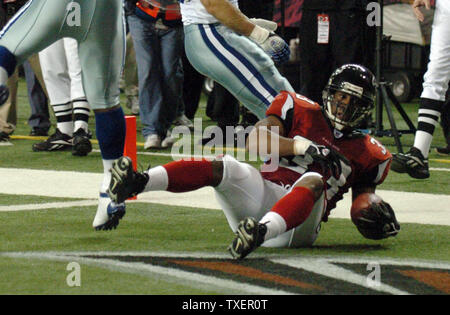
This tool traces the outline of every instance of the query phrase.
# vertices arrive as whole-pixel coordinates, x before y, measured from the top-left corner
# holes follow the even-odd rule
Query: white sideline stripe
[[[93,203],[98,197],[99,188],[104,174],[83,172],[38,170],[9,168],[0,168],[0,176],[4,181],[0,188],[0,194],[43,196],[69,198],[91,199]],[[450,226],[450,195],[417,193],[381,190],[377,190],[377,194],[391,204],[400,223],[412,223],[445,225]],[[216,209],[222,209],[214,196],[214,188],[206,187],[196,191],[184,193],[156,192],[148,192],[140,194],[135,202],[153,203],[177,206],[185,206],[197,208]],[[338,202],[337,206],[331,213],[330,218],[350,218],[351,194],[346,193],[343,200]],[[5,211],[13,211],[25,205],[10,205]],[[34,209],[43,209],[38,205],[33,205]],[[55,203],[51,203],[53,208]]]
[[[100,259],[81,257],[76,255],[72,256],[66,254],[48,253],[0,253],[0,257],[2,256],[14,258],[21,258],[44,259],[55,261],[75,261],[95,266],[107,267],[112,270],[148,276],[153,276],[157,275],[163,280],[180,284],[180,278],[185,285],[198,288],[198,284],[205,289],[226,289],[230,291],[228,294],[245,294],[268,295],[292,295],[292,293],[286,291],[266,288],[260,286],[248,284],[226,279],[219,278],[211,276],[202,275],[198,273],[185,271],[175,268],[164,267],[138,262],[122,262],[110,259]],[[99,253],[94,254],[99,256]]]
[[[439,171],[450,172],[450,168],[434,168],[430,167],[429,170],[432,171]]]
[[[74,207],[79,206],[77,207],[93,206],[98,204],[98,200],[81,200],[79,201],[55,202],[32,204],[13,205],[7,206],[0,206],[0,212],[11,212],[15,211],[34,210],[52,209],[57,208],[65,208]]]

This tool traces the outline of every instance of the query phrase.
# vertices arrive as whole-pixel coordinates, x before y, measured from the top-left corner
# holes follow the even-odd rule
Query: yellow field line
[[[30,136],[18,135],[14,135],[9,137],[12,139],[31,140],[46,140],[47,138],[48,137],[40,136]],[[217,150],[223,149],[221,150],[240,152],[245,151],[245,149],[244,148],[226,147],[218,147],[218,146],[214,148]],[[450,160],[448,159],[429,159],[429,161],[444,163],[450,164]],[[142,147],[145,145],[141,142],[137,142],[137,146]],[[98,144],[98,140],[92,140],[90,141],[94,144]]]
[[[446,163],[450,164],[450,160],[444,159],[429,159],[429,161],[444,163]]]

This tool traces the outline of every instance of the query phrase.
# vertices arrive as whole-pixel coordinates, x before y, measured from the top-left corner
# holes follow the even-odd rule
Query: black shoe
[[[228,248],[229,252],[236,259],[242,259],[244,258],[264,242],[264,236],[267,232],[267,228],[265,224],[258,223],[254,218],[247,217],[239,223],[236,233],[236,237]]]
[[[11,145],[13,144],[9,141],[10,139],[10,138],[8,134],[4,132],[0,132],[0,146],[4,146]]]
[[[9,97],[9,90],[7,86],[5,85],[0,85],[0,106],[1,106],[6,102]]]
[[[31,130],[29,135],[32,136],[48,136],[48,130],[41,128],[35,127],[37,128],[32,128],[32,130]]]
[[[412,177],[418,179],[427,179],[430,175],[429,170],[428,159],[424,158],[420,150],[414,147],[413,147],[406,153],[399,153],[393,155],[393,160],[391,165],[391,169],[396,172],[401,173],[408,173]]]
[[[436,151],[438,154],[447,156],[450,155],[450,145],[446,146],[448,147],[440,147],[436,148]]]
[[[125,156],[120,158],[113,162],[111,169],[111,179],[107,193],[113,202],[117,204],[121,204],[127,199],[135,196],[144,190],[146,185],[149,180],[149,175],[146,173],[142,173],[134,171],[131,159]]]
[[[85,156],[92,151],[92,145],[88,134],[84,129],[80,128],[78,130],[74,132],[72,142],[72,155],[77,156]]]
[[[72,139],[73,138],[68,135],[63,133],[58,129],[56,129],[55,133],[52,135],[46,140],[42,142],[33,144],[32,148],[34,152],[45,151],[55,151],[64,150],[68,149],[72,147]]]

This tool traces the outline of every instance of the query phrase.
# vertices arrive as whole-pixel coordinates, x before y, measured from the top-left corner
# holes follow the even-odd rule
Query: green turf
[[[129,205],[127,214],[116,231],[94,231],[90,225],[96,207],[86,207],[79,209],[24,211],[17,213],[0,213],[0,222],[9,222],[0,230],[0,253],[17,252],[35,252],[122,251],[187,252],[204,252],[224,254],[233,236],[221,211],[207,210],[151,204],[134,203]],[[69,273],[66,269],[67,261],[58,262],[35,259],[0,257],[0,294],[197,294],[211,294],[220,292],[200,289],[193,284],[174,283],[168,279],[157,277],[148,277],[81,264],[82,276],[82,287],[70,287],[64,282]],[[254,255],[275,254],[280,255],[364,257],[388,257],[397,259],[450,261],[450,246],[447,240],[449,228],[444,226],[409,224],[402,224],[402,231],[397,237],[381,241],[372,241],[363,238],[349,220],[341,219],[331,219],[322,226],[322,230],[318,239],[312,248],[295,249],[279,249],[259,248]]]
[[[94,294],[109,295],[126,294],[139,295],[146,294],[159,295],[178,294],[181,292],[198,295],[205,294],[216,294],[221,292],[210,290],[205,290],[173,281],[168,281],[161,277],[154,277],[154,278],[112,270],[105,268],[95,267],[81,263],[80,266],[80,275],[81,281],[79,286],[74,285],[70,287],[67,283],[67,278],[71,272],[67,270],[68,262],[50,262],[45,260],[27,259],[17,259],[0,257],[0,294],[27,294],[76,295]]]
[[[163,251],[189,252],[204,251],[224,253],[233,236],[221,211],[141,203],[130,203],[127,207],[127,215],[121,222],[118,229],[113,231],[93,231],[91,224],[96,208],[88,207],[73,209],[28,211],[0,213],[0,221],[9,223],[0,230],[0,252],[23,251]],[[443,260],[450,261],[450,245],[446,238],[449,228],[444,226],[413,224],[402,224],[398,237],[379,241],[368,240],[362,237],[350,221],[346,219],[330,219],[330,222],[322,223],[322,230],[313,248],[299,249],[278,249],[260,248],[257,252],[266,253],[298,254],[341,255],[382,256],[399,258]],[[418,238],[421,242],[417,243]]]

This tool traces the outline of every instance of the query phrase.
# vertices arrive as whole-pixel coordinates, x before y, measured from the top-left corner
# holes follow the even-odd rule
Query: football
[[[374,193],[363,193],[359,195],[358,195],[356,199],[353,201],[351,208],[351,217],[352,221],[356,224],[356,222],[361,216],[361,212],[370,208],[371,203],[379,203],[383,200],[382,199],[381,197]]]

